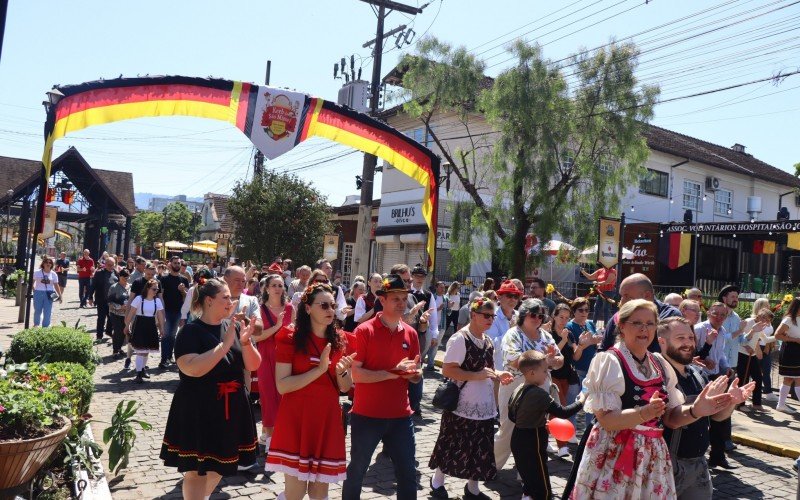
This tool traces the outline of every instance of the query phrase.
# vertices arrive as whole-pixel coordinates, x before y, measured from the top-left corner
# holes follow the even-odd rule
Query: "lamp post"
[[[10,253],[11,243],[12,239],[11,234],[11,218],[10,213],[13,200],[14,191],[11,189],[9,189],[6,194],[8,199],[7,211],[6,228],[6,232],[4,253]]]
[[[168,254],[167,253],[166,243],[167,239],[167,206],[163,210],[164,219],[163,223],[162,236],[162,259],[166,259]]]

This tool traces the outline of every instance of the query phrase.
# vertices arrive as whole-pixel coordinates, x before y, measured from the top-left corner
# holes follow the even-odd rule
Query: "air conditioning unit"
[[[715,177],[706,177],[705,182],[705,190],[712,192],[719,190],[720,186],[720,180]]]

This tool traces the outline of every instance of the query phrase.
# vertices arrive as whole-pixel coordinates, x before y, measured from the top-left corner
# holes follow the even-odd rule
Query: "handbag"
[[[432,404],[435,408],[446,411],[454,411],[457,407],[461,391],[468,381],[464,381],[460,386],[455,381],[448,379],[442,381],[436,389],[432,400]],[[467,340],[465,336],[465,341]]]

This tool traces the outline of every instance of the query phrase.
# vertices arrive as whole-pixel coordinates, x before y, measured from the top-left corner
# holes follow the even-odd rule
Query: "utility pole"
[[[263,176],[264,158],[264,154],[259,150],[257,148],[254,157],[253,169],[254,173],[254,178]],[[271,67],[271,60],[268,60],[267,62],[265,78],[265,85],[269,85],[270,81]]]
[[[370,259],[371,243],[370,239],[372,222],[373,182],[375,169],[377,165],[377,156],[365,153],[361,177],[362,181],[359,211],[357,222],[357,238],[354,250],[354,275],[368,276]],[[394,10],[405,13],[415,15],[422,12],[422,8],[408,6],[392,0],[360,0],[378,7],[376,36],[374,41],[370,104],[369,111],[371,116],[375,116],[379,108],[381,81],[381,68],[384,37],[384,22],[387,15]]]

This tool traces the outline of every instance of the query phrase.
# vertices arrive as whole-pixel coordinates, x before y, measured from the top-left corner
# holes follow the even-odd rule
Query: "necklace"
[[[651,374],[650,366],[648,362],[648,357],[646,352],[642,360],[638,359],[631,351],[630,353],[632,359],[638,364],[639,370],[644,376],[649,378]]]

